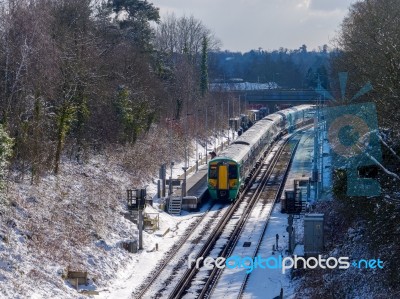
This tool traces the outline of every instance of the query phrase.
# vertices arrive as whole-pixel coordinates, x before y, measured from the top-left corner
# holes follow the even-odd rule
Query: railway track
[[[210,230],[214,232],[222,225],[221,222],[227,221],[242,201],[238,199],[233,205],[229,205],[225,212],[221,208],[217,215],[213,216],[210,220],[206,221],[205,220],[211,211],[213,207],[217,207],[219,206],[212,205],[202,216],[199,220],[192,224],[185,234],[185,237],[171,250],[171,254],[160,262],[160,265],[150,275],[148,279],[145,283],[138,287],[138,291],[133,293],[133,298],[162,298],[165,291],[167,291],[165,286],[153,286],[164,279],[170,284],[175,277],[178,276],[179,268],[184,268],[186,267],[182,261],[186,262],[190,253],[196,252],[196,249],[190,250],[183,248],[185,244],[192,243],[196,245],[202,243],[209,244],[210,240],[204,240],[205,237]],[[257,174],[261,171],[261,167],[254,170],[250,180],[243,192],[245,192],[249,189],[256,179]],[[205,221],[204,225],[205,229],[198,233],[196,231],[204,221]],[[264,157],[271,153],[272,147],[264,152]],[[167,269],[170,264],[175,265],[173,270]],[[201,255],[203,251],[203,247],[199,254]],[[173,260],[179,257],[177,262]],[[189,239],[191,238],[195,239],[192,241]],[[180,253],[181,250],[186,252]],[[182,277],[186,276],[185,272]],[[215,236],[215,232],[211,235]],[[178,281],[176,285],[180,285]]]
[[[271,161],[263,162],[244,192],[231,208],[220,221],[215,229],[211,234],[207,242],[203,247],[196,258],[206,258],[212,252],[219,257],[228,257],[235,246],[240,236],[240,233],[255,205],[259,199],[270,177],[282,154],[284,153],[288,143],[294,135],[290,138],[286,139],[276,152]],[[200,277],[196,278],[196,274],[200,272],[196,267],[192,267],[186,271],[181,280],[176,286],[169,296],[169,298],[181,298],[189,291],[189,295],[194,295],[198,298],[208,298],[213,291],[219,276],[222,272],[220,268],[214,267],[206,277],[205,281],[202,285],[201,281],[204,281],[204,273],[200,274]],[[223,234],[226,229],[230,237],[225,237],[226,241],[221,250],[215,249],[217,241]],[[242,203],[246,203],[240,212],[240,216],[234,216],[235,212]],[[256,181],[259,185],[255,188],[251,188]],[[193,283],[194,290],[189,289]],[[286,176],[287,168],[284,172]],[[229,225],[229,221],[234,222]],[[215,251],[219,251],[218,255]]]
[[[272,207],[268,210],[267,219],[269,219],[272,212],[275,204],[280,200],[281,196],[292,160],[297,149],[300,139],[300,137],[295,144],[293,150],[293,154],[288,157],[289,159],[287,164],[282,165],[282,168],[277,171],[283,171],[283,177],[276,176],[271,185],[267,186],[264,192],[268,194],[265,198],[274,198],[273,202]],[[259,253],[260,248],[268,225],[268,221],[265,221],[262,228],[261,233],[260,233],[254,250],[251,256],[253,260]],[[243,281],[237,296],[237,298],[242,298],[245,289],[252,272],[247,273]]]
[[[228,208],[224,211],[215,205],[211,206],[210,209],[205,212],[200,219],[191,225],[190,230],[186,235],[171,251],[172,253],[162,261],[161,265],[155,271],[150,274],[150,277],[147,282],[139,287],[137,292],[133,293],[133,298],[164,298],[163,293],[167,291],[164,286],[154,286],[158,280],[163,280],[165,277],[168,283],[172,284],[172,279],[178,276],[178,268],[187,268],[182,261],[186,262],[190,253],[196,252],[195,249],[191,250],[182,248],[185,244],[192,243],[196,245],[202,243],[209,244],[210,240],[204,240],[205,237],[210,230],[215,231],[220,224],[221,218],[228,219],[236,209],[241,201],[237,200],[233,205],[219,205]],[[217,207],[216,209],[219,210],[218,215],[214,216],[204,224],[205,229],[198,233],[195,232],[210,213],[213,207]],[[254,174],[253,174],[251,179],[244,192],[249,188],[256,178]],[[167,268],[171,263],[175,265],[173,271]],[[264,156],[270,153],[271,149],[266,151]],[[183,249],[185,252],[180,254],[179,251]],[[177,257],[179,256],[178,262],[174,261]],[[259,169],[254,171],[258,175]],[[189,240],[193,237],[193,241]],[[180,283],[177,280],[177,285]],[[162,272],[169,272],[167,274]],[[183,274],[184,277],[187,274]]]
[[[146,282],[139,287],[135,293],[133,293],[133,298],[180,298],[185,294],[197,272],[195,268],[187,269],[187,261],[190,253],[195,253],[197,258],[208,256],[226,227],[230,219],[236,220],[237,224],[229,225],[233,227],[231,235],[236,237],[228,240],[228,245],[223,250],[227,256],[234,247],[247,218],[253,207],[265,183],[260,183],[255,191],[252,185],[261,182],[265,182],[271,173],[283,151],[284,145],[288,143],[289,137],[276,152],[271,160],[267,164],[263,163],[259,167],[254,170],[250,180],[241,194],[240,198],[232,205],[213,205],[194,223],[186,230],[185,235],[175,247],[171,250],[171,254],[162,260],[156,270],[152,272]],[[199,296],[204,299],[209,296],[220,273],[211,273]],[[272,152],[275,146],[264,152],[264,158]],[[239,215],[234,215],[237,210],[240,210]],[[172,289],[172,285],[176,286]]]
[[[163,259],[153,272],[151,272],[146,282],[138,287],[138,291],[132,294],[134,298],[146,298],[149,291],[155,282],[161,277],[166,277],[171,279],[170,275],[163,272],[176,272],[175,269],[167,269],[168,265],[175,264],[175,268],[181,266],[182,262],[185,257],[184,253],[178,254],[182,250],[188,250],[183,248],[186,244],[196,244],[201,241],[195,238],[192,241],[193,236],[200,235],[204,234],[210,227],[211,224],[219,217],[222,212],[225,205],[219,204],[212,204],[202,215],[197,221],[193,222],[183,234],[183,238],[181,238],[179,242],[172,248],[169,255]],[[200,231],[196,234],[196,230]]]

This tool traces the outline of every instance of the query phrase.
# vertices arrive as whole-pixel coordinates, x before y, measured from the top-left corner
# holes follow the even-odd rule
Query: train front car
[[[213,159],[209,162],[208,175],[208,188],[210,195],[213,200],[234,201],[236,198],[240,188],[241,183],[240,174],[240,165],[234,160],[229,158],[223,157],[218,157]]]

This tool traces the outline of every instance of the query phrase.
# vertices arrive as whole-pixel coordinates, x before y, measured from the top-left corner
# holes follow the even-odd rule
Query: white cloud
[[[329,38],[333,37],[347,11],[347,7],[355,0],[184,0],[149,0],[161,8],[160,12],[162,16],[167,12],[174,12],[178,17],[184,15],[192,15],[196,18],[202,20],[204,24],[215,32],[216,36],[222,40],[223,49],[246,51],[260,47],[264,49],[276,49],[283,47],[292,49],[299,48],[302,44],[306,44],[310,50],[329,43]]]
[[[299,1],[301,2],[297,4],[297,7],[300,8],[306,8],[308,9],[310,5],[311,1],[312,0],[301,0],[303,1]]]
[[[310,8],[316,10],[330,11],[335,10],[346,10],[353,1],[351,0],[310,0]]]

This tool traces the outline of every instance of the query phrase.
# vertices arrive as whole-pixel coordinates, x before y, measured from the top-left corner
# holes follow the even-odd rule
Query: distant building
[[[237,82],[231,81],[233,82],[215,83],[211,83],[210,86],[210,90],[213,91],[237,91],[264,90],[275,89],[279,88],[278,84],[275,82],[260,83],[242,82],[237,81]],[[243,80],[239,78],[235,78],[237,79],[230,79],[233,80]]]

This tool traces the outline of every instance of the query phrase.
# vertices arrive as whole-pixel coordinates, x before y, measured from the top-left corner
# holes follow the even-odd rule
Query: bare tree
[[[374,92],[370,94],[370,99],[376,102],[380,118],[380,122],[383,126],[394,128],[397,132],[397,125],[393,125],[400,121],[398,110],[400,109],[399,101],[400,87],[400,33],[398,29],[400,24],[400,8],[398,1],[392,0],[376,1],[378,0],[368,0],[358,2],[351,6],[349,14],[344,20],[342,24],[341,31],[336,41],[337,45],[342,52],[334,61],[334,71],[348,71],[350,76],[351,91],[354,95],[366,82],[371,82],[374,88]]]
[[[192,16],[187,17],[185,16],[178,18],[173,14],[168,14],[159,24],[156,30],[155,44],[157,49],[162,52],[168,53],[169,55],[176,54],[185,54],[197,59],[202,47],[203,37],[206,37],[208,41],[208,46],[210,50],[216,50],[220,47],[221,43],[219,39],[215,37],[214,33],[203,24],[202,21],[197,19]]]

